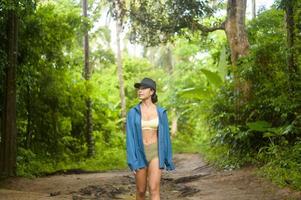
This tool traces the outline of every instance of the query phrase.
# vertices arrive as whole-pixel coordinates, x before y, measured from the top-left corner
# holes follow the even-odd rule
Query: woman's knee
[[[159,194],[160,190],[159,184],[149,184],[149,191],[152,195],[157,194]]]
[[[137,185],[136,188],[136,193],[140,196],[144,196],[146,192],[146,185],[142,186]]]

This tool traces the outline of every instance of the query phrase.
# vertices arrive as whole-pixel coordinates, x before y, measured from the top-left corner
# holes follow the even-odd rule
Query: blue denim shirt
[[[141,102],[130,109],[127,114],[126,123],[126,142],[127,162],[129,169],[133,171],[147,166],[147,162],[145,154],[143,140],[142,136],[141,119]],[[158,132],[158,146],[159,168],[169,171],[176,169],[172,160],[172,147],[170,138],[169,127],[166,109],[156,105],[159,119]]]

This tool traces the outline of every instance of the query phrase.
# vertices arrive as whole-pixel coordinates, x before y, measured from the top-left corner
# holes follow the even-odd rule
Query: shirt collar
[[[160,114],[162,114],[165,110],[166,112],[166,109],[157,104],[156,105],[157,109]],[[139,114],[140,114],[140,109],[141,101],[134,107]]]

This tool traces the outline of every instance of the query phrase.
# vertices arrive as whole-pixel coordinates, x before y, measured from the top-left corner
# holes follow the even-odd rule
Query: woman
[[[126,125],[126,139],[127,161],[129,167],[135,175],[136,185],[136,200],[144,200],[148,184],[149,192],[152,200],[160,200],[160,182],[162,170],[165,169],[168,171],[174,170],[175,168],[172,158],[172,149],[169,132],[169,128],[167,114],[165,109],[155,104],[157,102],[156,87],[156,82],[149,78],[145,78],[139,83],[135,83],[134,86],[137,90],[138,96],[141,101],[135,106],[131,108],[127,114]]]

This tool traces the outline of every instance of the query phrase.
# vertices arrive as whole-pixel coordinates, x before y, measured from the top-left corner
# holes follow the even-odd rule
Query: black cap
[[[134,86],[135,88],[139,88],[141,86],[148,87],[146,88],[151,88],[155,90],[156,90],[156,82],[153,80],[149,78],[146,78],[146,77],[139,83],[135,83]]]

